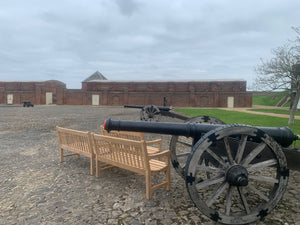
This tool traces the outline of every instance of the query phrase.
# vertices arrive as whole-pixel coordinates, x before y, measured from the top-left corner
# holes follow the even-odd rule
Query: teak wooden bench
[[[111,136],[103,135],[99,135],[92,132],[92,136],[96,159],[96,177],[100,177],[100,171],[106,169],[101,167],[100,162],[115,166],[121,168],[140,174],[144,175],[146,179],[146,198],[151,199],[152,190],[153,191],[161,187],[166,186],[166,190],[170,191],[170,151],[165,151],[153,154],[148,154],[146,147],[146,143],[144,140],[140,141],[130,140]],[[166,177],[164,181],[159,184],[152,186],[151,177],[160,172],[164,172]],[[162,158],[166,159],[164,161],[158,160],[156,158],[162,159]]]
[[[111,131],[109,132],[105,130],[103,125],[101,125],[100,128],[101,130],[101,134],[104,135],[122,138],[125,139],[133,140],[138,141],[145,141],[147,149],[147,152],[150,154],[161,152],[162,146],[162,139],[159,139],[148,141],[145,140],[144,133],[140,132],[119,131]]]
[[[64,128],[57,126],[56,126],[60,147],[60,162],[63,162],[64,158],[70,156],[76,155],[79,159],[81,154],[82,155],[90,158],[90,175],[94,175],[95,168],[94,161],[95,156],[94,154],[91,136],[91,132],[84,132],[76,130]],[[67,150],[73,152],[72,154],[64,154],[64,150]]]

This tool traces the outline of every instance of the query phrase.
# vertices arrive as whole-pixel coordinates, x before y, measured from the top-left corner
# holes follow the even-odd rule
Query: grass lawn
[[[257,105],[272,106],[276,106],[276,105],[288,92],[289,91],[284,91],[282,92],[275,92],[271,95],[253,95],[253,105]]]
[[[288,123],[288,118],[282,118],[270,116],[262,115],[258,115],[247,113],[233,111],[229,111],[220,109],[205,109],[199,108],[201,109],[174,109],[175,111],[186,114],[186,115],[195,116],[205,115],[217,118],[223,121],[227,124],[234,124],[232,123],[241,124],[245,124],[253,126],[272,127],[282,127],[287,126]],[[295,134],[300,134],[300,120],[295,120],[295,124],[292,126],[288,126]]]

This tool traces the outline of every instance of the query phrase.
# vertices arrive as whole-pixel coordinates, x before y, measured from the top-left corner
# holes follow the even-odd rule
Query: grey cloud
[[[20,78],[32,80],[36,79],[43,80],[56,78],[74,87],[80,87],[80,82],[97,70],[104,74],[108,79],[167,79],[171,78],[186,79],[201,79],[209,77],[218,78],[237,78],[246,77],[249,82],[255,76],[253,68],[258,62],[260,57],[270,56],[271,49],[283,44],[288,38],[292,39],[294,34],[290,26],[297,26],[299,1],[293,0],[271,2],[266,0],[244,1],[233,0],[229,1],[214,0],[192,1],[175,0],[164,1],[158,0],[116,0],[56,1],[13,0],[0,2],[0,21],[6,21],[0,24],[0,58],[1,64],[0,75],[1,79],[9,77],[16,79]]]
[[[115,1],[117,4],[122,14],[126,16],[131,16],[135,11],[139,9],[139,4],[134,0],[125,0],[127,1],[121,0],[115,0]]]

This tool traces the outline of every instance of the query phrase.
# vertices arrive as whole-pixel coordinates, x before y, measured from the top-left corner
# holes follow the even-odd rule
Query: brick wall
[[[52,103],[60,105],[92,105],[93,94],[99,96],[99,105],[121,106],[125,104],[138,105],[147,105],[152,104],[160,106],[164,105],[164,97],[166,100],[166,105],[176,107],[227,107],[228,97],[234,97],[234,107],[252,107],[252,94],[246,91],[246,81],[202,81],[180,82],[149,82],[137,81],[133,82],[125,81],[111,81],[107,80],[92,82],[82,82],[82,89],[66,89],[66,85],[61,82],[52,80],[43,82],[0,82],[0,104],[7,104],[7,95],[13,95],[13,104],[22,104],[24,100],[28,100],[35,104],[46,104],[46,93],[49,92],[52,96]]]
[[[33,82],[17,82],[0,82],[0,104],[7,104],[7,95],[13,95],[13,104],[21,104],[25,101],[30,101],[34,104],[46,104],[46,92],[51,92],[52,96],[53,104],[63,104],[64,100],[64,93],[66,89],[66,85],[64,83],[57,81]]]
[[[138,82],[112,81],[104,80],[106,81],[88,82],[83,84],[87,92],[100,94],[100,105],[122,105],[126,104],[139,105],[145,105],[152,104],[161,106],[164,102],[164,97],[166,98],[168,106],[181,107],[227,107],[227,101],[228,97],[234,97],[234,107],[252,107],[252,94],[246,92],[246,81],[208,81],[186,82]]]

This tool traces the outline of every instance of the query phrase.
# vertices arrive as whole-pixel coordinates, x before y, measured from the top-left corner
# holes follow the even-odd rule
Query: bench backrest
[[[60,146],[64,149],[75,152],[80,152],[88,154],[93,154],[93,150],[90,132],[86,132],[70,129],[59,127],[57,126],[56,128],[58,135]]]
[[[104,129],[103,125],[100,126],[102,136],[103,135],[117,137],[125,139],[140,141],[144,140],[144,134],[141,132],[137,132],[121,131],[111,131],[109,132]]]
[[[146,148],[145,141],[137,141],[125,139],[104,135],[92,134],[96,158],[103,162],[114,165],[118,167],[133,171],[141,174],[145,174],[145,171],[150,169]]]

